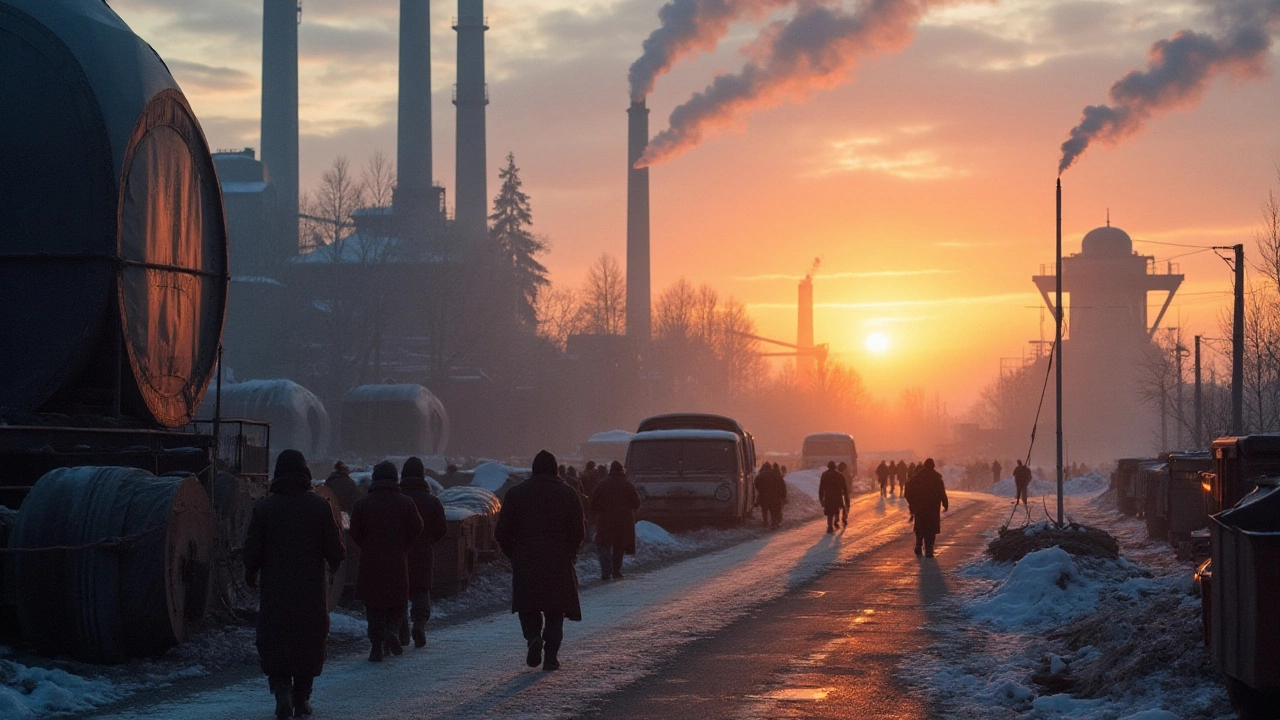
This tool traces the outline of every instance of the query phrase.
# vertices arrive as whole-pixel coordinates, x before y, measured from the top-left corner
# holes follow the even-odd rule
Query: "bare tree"
[[[617,261],[609,254],[602,254],[589,268],[582,298],[582,305],[584,313],[584,331],[597,334],[622,335],[625,331],[626,298],[625,277]]]
[[[661,293],[657,299],[654,309],[654,334],[657,339],[675,342],[683,342],[693,337],[696,305],[698,293],[689,281],[681,277]]]
[[[538,293],[535,308],[538,320],[538,335],[549,341],[560,350],[564,350],[569,336],[582,332],[585,325],[585,315],[578,295],[573,289],[552,286]]]

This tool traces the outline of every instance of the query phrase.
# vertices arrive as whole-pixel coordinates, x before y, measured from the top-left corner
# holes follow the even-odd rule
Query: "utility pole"
[[[1063,333],[1062,268],[1062,203],[1061,182],[1059,177],[1056,188],[1056,240],[1055,265],[1055,355],[1053,359],[1056,363],[1056,474],[1057,496],[1057,522],[1060,527],[1064,522],[1064,480],[1063,407],[1062,337]]]
[[[1231,435],[1238,436],[1244,434],[1243,411],[1243,383],[1244,325],[1244,244],[1233,245],[1235,278],[1232,344],[1232,420]]]
[[[1202,387],[1201,364],[1201,336],[1197,334],[1194,338],[1194,373],[1195,377],[1194,402],[1194,433],[1193,444],[1195,449],[1200,449],[1203,438],[1202,409]]]
[[[1185,415],[1184,410],[1184,384],[1183,359],[1188,350],[1181,343],[1181,332],[1174,332],[1174,342],[1176,358],[1176,404],[1177,430],[1176,434],[1178,451],[1187,448],[1184,442]],[[1178,331],[1178,328],[1173,328],[1174,331]]]

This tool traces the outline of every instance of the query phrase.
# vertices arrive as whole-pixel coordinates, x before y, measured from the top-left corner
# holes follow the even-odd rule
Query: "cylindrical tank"
[[[345,451],[373,457],[384,457],[394,455],[421,455],[430,456],[443,454],[449,435],[449,420],[442,403],[423,386],[414,384],[361,385],[348,392],[342,402],[342,446]]]
[[[200,401],[213,370],[225,309],[227,282],[226,234],[221,194],[205,136],[184,97],[160,57],[101,0],[0,0],[0,131],[7,140],[0,161],[0,343],[0,410],[28,412],[44,409],[109,410],[119,404],[126,413],[170,428],[186,424]]]
[[[256,380],[223,385],[221,392],[221,416],[226,419],[242,419],[271,423],[270,445],[274,456],[285,449],[297,449],[308,458],[323,458],[327,456],[330,431],[330,419],[322,401],[307,389],[290,380],[274,379],[270,380]],[[197,417],[203,420],[212,420],[214,415],[215,395],[210,391],[200,406]]]
[[[158,654],[184,640],[187,625],[204,617],[213,542],[213,517],[205,492],[195,477],[156,477],[143,470],[119,467],[57,468],[41,478],[24,501],[9,538],[9,547],[28,550],[11,555],[19,624],[25,641],[44,654],[67,654],[88,662],[111,662]]]

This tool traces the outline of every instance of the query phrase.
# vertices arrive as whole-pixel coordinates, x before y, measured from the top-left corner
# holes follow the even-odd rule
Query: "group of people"
[[[783,507],[787,502],[786,467],[778,464],[765,462],[762,466],[754,481],[756,496],[756,506],[761,508],[763,526],[772,529],[776,529],[781,525]]]
[[[244,548],[246,583],[261,590],[256,639],[261,665],[276,701],[277,718],[311,716],[310,697],[314,678],[320,674],[327,654],[328,613],[326,563],[334,574],[345,558],[344,542],[328,502],[311,492],[312,476],[302,453],[285,449],[277,459],[269,495],[254,506]],[[326,484],[349,510],[351,540],[360,549],[356,594],[365,606],[371,661],[381,661],[386,653],[400,655],[411,640],[419,648],[426,645],[425,626],[431,611],[432,547],[447,531],[443,503],[431,493],[422,460],[411,456],[400,469],[387,460],[373,467],[371,486],[362,494],[340,462]]]
[[[886,461],[882,460],[874,471],[879,487],[881,497],[895,496],[900,492],[904,493],[908,480],[918,469],[915,463],[908,463],[902,460],[895,461]]]

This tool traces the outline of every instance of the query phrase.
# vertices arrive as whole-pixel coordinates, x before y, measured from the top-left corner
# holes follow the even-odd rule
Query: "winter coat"
[[[786,499],[786,484],[780,473],[769,468],[761,471],[755,481],[758,503],[763,507],[772,507],[783,504]]]
[[[941,508],[949,508],[945,486],[942,477],[936,470],[923,466],[911,479],[904,492],[909,508],[915,519],[915,533],[926,536],[937,535],[940,531]]]
[[[254,505],[244,547],[243,560],[247,576],[257,576],[260,589],[260,610],[257,618],[256,641],[262,671],[269,676],[319,676],[326,658],[329,621],[327,594],[326,562],[335,572],[344,558],[343,542],[328,502],[310,491],[310,478],[298,473],[277,476],[270,486],[270,494]]]
[[[848,504],[849,495],[844,475],[837,470],[829,469],[821,475],[819,484],[818,495],[819,500],[823,506],[825,513],[829,515],[842,509]]]
[[[1016,466],[1013,475],[1016,486],[1020,488],[1029,487],[1032,480],[1032,470],[1026,465]]]
[[[884,486],[888,484],[888,479],[891,473],[885,462],[882,461],[876,469],[875,473],[880,485]]]
[[[442,502],[433,495],[425,478],[408,477],[402,479],[400,486],[401,492],[412,500],[423,523],[423,531],[410,545],[408,557],[409,573],[408,577],[410,590],[429,589],[432,583],[433,569],[433,547],[447,532],[446,518]]]
[[[360,487],[348,473],[336,471],[329,475],[323,485],[333,491],[338,500],[341,511],[349,514],[362,494]]]
[[[597,486],[590,503],[591,511],[598,517],[595,541],[598,545],[621,546],[625,554],[634,554],[636,541],[634,512],[641,506],[641,499],[634,486],[624,473],[611,473]]]
[[[504,500],[496,527],[496,538],[503,552],[512,563],[512,612],[560,612],[571,620],[581,620],[575,564],[580,547],[585,537],[585,522],[577,493],[553,475],[540,474],[511,487]]]
[[[408,555],[410,547],[423,532],[423,523],[413,500],[401,493],[394,479],[374,481],[366,495],[357,502],[351,514],[350,525],[351,538],[361,549],[356,591],[357,598],[370,607],[387,609],[405,606],[408,602],[409,581],[408,572]]]

